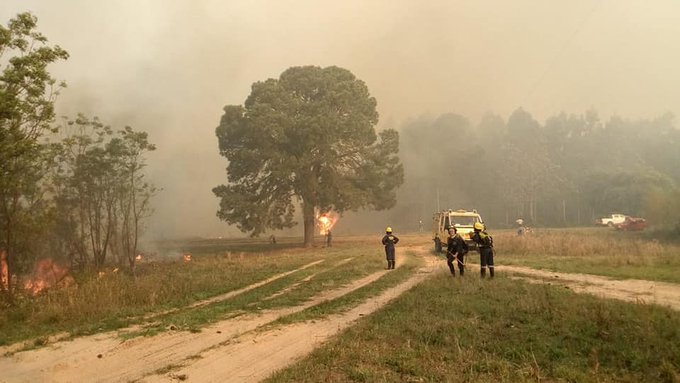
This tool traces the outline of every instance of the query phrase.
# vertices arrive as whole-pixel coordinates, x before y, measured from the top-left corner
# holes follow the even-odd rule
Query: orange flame
[[[186,263],[191,261],[192,259],[192,255],[190,253],[187,253],[183,254],[183,261]]]
[[[333,227],[339,219],[338,217],[330,213],[326,213],[316,218],[317,219],[320,232],[320,235],[325,235],[330,232]]]
[[[135,257],[135,261],[140,261],[142,260],[142,256],[143,255],[139,254]]]
[[[47,289],[60,286],[66,287],[75,283],[75,281],[71,275],[68,268],[60,266],[51,259],[48,258],[38,261],[35,266],[31,277],[24,282],[24,289],[35,296]]]
[[[119,270],[118,266],[109,272],[105,271],[99,271],[98,274],[98,278],[100,279],[110,274],[116,274]]]
[[[7,253],[5,249],[1,249],[0,252],[0,290],[9,290],[9,276],[7,260]]]

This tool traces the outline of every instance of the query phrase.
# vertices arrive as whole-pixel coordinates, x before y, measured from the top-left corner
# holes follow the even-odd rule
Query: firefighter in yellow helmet
[[[399,238],[393,234],[391,227],[387,227],[385,231],[386,233],[382,239],[382,243],[385,247],[385,250],[387,262],[387,269],[395,269],[395,245],[399,242]]]
[[[486,275],[486,267],[489,266],[489,274],[492,279],[494,276],[494,261],[493,238],[486,232],[483,223],[477,222],[473,225],[474,231],[471,238],[478,246],[480,257],[480,265],[481,269],[480,274],[483,279]]]

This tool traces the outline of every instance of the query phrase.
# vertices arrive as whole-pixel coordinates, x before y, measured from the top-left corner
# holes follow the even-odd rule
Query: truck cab
[[[622,224],[626,219],[626,215],[622,214],[610,214],[612,215],[606,217],[600,218],[596,220],[596,224],[599,225],[613,227],[619,224]]]
[[[470,248],[475,248],[476,244],[471,240],[471,236],[474,230],[473,225],[478,222],[483,223],[482,217],[476,210],[468,211],[463,209],[455,210],[450,209],[434,213],[433,218],[433,224],[432,228],[435,247],[435,251],[440,252],[444,249],[441,243],[445,243],[449,235],[448,230],[454,226]]]

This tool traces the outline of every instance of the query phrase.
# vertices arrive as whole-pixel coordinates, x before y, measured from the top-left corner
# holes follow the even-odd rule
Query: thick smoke
[[[562,111],[576,114],[593,107],[604,117],[614,114],[646,119],[668,111],[679,114],[677,80],[680,52],[676,47],[680,33],[680,5],[673,0],[655,2],[654,6],[633,1],[428,1],[417,3],[405,0],[322,2],[308,0],[288,2],[262,1],[131,1],[97,2],[78,0],[56,2],[5,0],[0,5],[3,23],[21,11],[32,11],[39,19],[39,29],[51,42],[67,49],[72,58],[53,67],[54,76],[69,83],[58,100],[58,114],[73,116],[79,112],[95,115],[118,129],[126,125],[148,132],[159,149],[151,156],[148,169],[153,180],[163,190],[155,202],[156,213],[149,226],[153,237],[242,235],[216,218],[217,200],[209,190],[225,180],[225,162],[218,154],[215,133],[223,105],[243,103],[253,82],[276,76],[292,65],[336,65],[349,69],[365,82],[379,103],[380,127],[407,127],[406,120],[426,114],[434,117],[447,113],[456,113],[476,124],[489,110],[506,118],[520,106],[540,121]],[[342,233],[343,221],[335,229]]]

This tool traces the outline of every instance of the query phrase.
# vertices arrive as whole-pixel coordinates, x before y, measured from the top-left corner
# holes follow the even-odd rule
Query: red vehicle
[[[644,230],[647,226],[647,221],[643,218],[638,218],[634,217],[626,216],[624,222],[615,225],[616,230],[631,231],[639,231]]]

